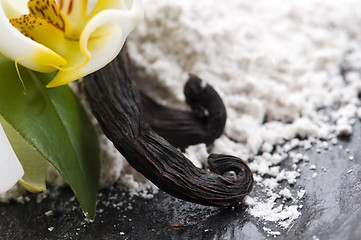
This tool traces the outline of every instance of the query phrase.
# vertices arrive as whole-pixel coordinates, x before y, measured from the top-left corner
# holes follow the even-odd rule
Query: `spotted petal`
[[[7,57],[16,61],[20,64],[30,69],[41,72],[50,72],[55,71],[57,66],[65,65],[67,61],[56,53],[48,48],[38,43],[27,37],[17,30],[9,21],[8,17],[4,11],[4,6],[8,10],[10,15],[15,14],[15,13],[10,11],[12,5],[8,3],[11,0],[0,0],[0,34],[2,37],[6,36],[6,40],[0,41],[0,53]]]
[[[0,193],[8,190],[23,176],[24,172],[23,168],[15,154],[12,148],[2,127],[0,123]]]
[[[66,84],[82,77],[88,74],[98,70],[104,66],[117,56],[124,44],[126,38],[130,31],[132,31],[137,23],[143,18],[143,12],[141,2],[141,0],[134,0],[133,4],[129,10],[125,10],[111,9],[102,11],[94,16],[88,23],[82,31],[79,42],[80,46],[80,52],[83,56],[75,56],[72,58],[80,62],[78,64],[74,63],[68,65],[79,66],[78,68],[69,70],[67,69],[60,70],[56,76],[46,87],[54,87]],[[94,37],[92,34],[101,27],[103,35]],[[86,57],[86,61],[84,63],[84,55]],[[84,64],[80,64],[83,60]]]

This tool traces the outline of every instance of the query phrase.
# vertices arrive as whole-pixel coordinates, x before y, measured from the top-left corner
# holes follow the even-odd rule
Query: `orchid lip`
[[[89,5],[87,0],[63,0],[59,1],[51,0],[28,0],[28,12],[24,11],[23,6],[15,11],[19,4],[14,4],[9,0],[0,0],[0,28],[3,36],[11,36],[3,40],[6,43],[0,43],[0,53],[32,70],[43,72],[57,71],[55,78],[46,87],[60,86],[83,77],[103,67],[117,56],[123,46],[125,39],[143,17],[143,11],[141,0],[106,0],[93,2]],[[14,17],[15,12],[23,11],[22,15]],[[22,0],[20,4],[27,4]]]

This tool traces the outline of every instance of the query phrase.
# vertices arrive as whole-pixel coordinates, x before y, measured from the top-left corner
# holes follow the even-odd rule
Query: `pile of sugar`
[[[307,192],[303,189],[293,187],[302,173],[299,169],[299,162],[309,160],[302,149],[316,148],[320,151],[328,148],[329,143],[336,144],[338,135],[351,135],[353,122],[361,113],[359,97],[361,86],[359,71],[361,62],[361,17],[357,10],[361,8],[361,2],[356,0],[336,1],[311,0],[299,1],[290,1],[280,0],[268,1],[226,0],[221,3],[216,0],[184,1],[150,0],[145,2],[146,18],[131,36],[128,43],[130,54],[138,68],[139,80],[138,84],[161,103],[175,107],[184,108],[184,99],[182,88],[187,79],[187,72],[196,74],[215,87],[223,99],[227,108],[228,119],[224,134],[209,148],[202,144],[188,148],[186,154],[197,166],[206,165],[206,157],[212,152],[235,155],[249,161],[256,183],[255,190],[244,202],[249,205],[248,212],[263,222],[274,222],[282,229],[286,229],[301,215],[302,199]],[[265,224],[264,231],[269,234],[276,236],[280,234]],[[286,161],[291,163],[289,168],[281,168],[280,163]],[[342,69],[349,70],[345,76],[340,75]],[[333,111],[322,110],[333,106]]]
[[[187,109],[182,90],[189,72],[196,74],[214,86],[223,99],[227,108],[228,118],[224,134],[211,146],[207,147],[203,144],[189,147],[185,154],[198,166],[206,165],[206,158],[211,152],[236,155],[249,162],[256,182],[255,191],[245,200],[250,214],[265,222],[264,231],[275,236],[281,233],[272,229],[265,223],[272,222],[285,229],[300,216],[305,190],[287,187],[296,183],[301,174],[298,163],[309,158],[293,149],[328,148],[328,142],[337,144],[337,136],[351,134],[356,115],[361,117],[360,101],[357,96],[361,90],[360,74],[354,70],[361,69],[361,17],[357,10],[361,8],[361,2],[357,0],[331,1],[315,0],[278,0],[268,1],[226,0],[221,3],[217,0],[181,0],[177,1],[157,0],[145,0],[145,19],[131,35],[128,41],[129,52],[136,66],[139,77],[138,85],[159,102],[176,108]],[[158,189],[134,171],[106,138],[99,132],[102,151],[101,185],[105,187],[117,182],[133,194],[150,198]],[[16,187],[0,197],[4,201],[15,196]],[[292,168],[280,168],[280,162],[291,161]],[[336,104],[338,108],[330,113],[321,110]],[[340,74],[341,67],[349,70],[344,79]]]

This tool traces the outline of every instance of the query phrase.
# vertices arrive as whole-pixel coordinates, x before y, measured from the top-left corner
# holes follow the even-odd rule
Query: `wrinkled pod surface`
[[[225,126],[227,116],[225,107],[221,98],[213,88],[204,81],[194,75],[190,75],[189,79],[184,88],[184,92],[187,103],[191,108],[192,112],[183,111],[170,108],[159,104],[154,101],[143,92],[141,90],[140,92],[142,107],[145,118],[153,130],[163,137],[174,146],[183,150],[190,145],[194,145],[200,143],[210,144],[222,134]]]
[[[178,149],[158,134],[151,128],[143,111],[141,104],[145,105],[146,98],[141,98],[139,93],[134,83],[130,60],[124,49],[119,56],[107,66],[85,78],[83,82],[83,86],[88,102],[104,133],[113,143],[119,152],[126,158],[130,165],[151,181],[162,190],[178,198],[203,205],[220,206],[226,206],[238,204],[252,190],[253,182],[252,174],[245,162],[236,157],[218,154],[211,154],[208,158],[210,171],[195,167]],[[197,108],[204,112],[204,106],[197,104],[198,99],[193,99],[191,95],[188,101],[196,101],[189,103],[197,113]],[[204,131],[208,127],[199,125],[205,122],[196,117],[198,123],[191,123],[192,126],[198,125]],[[196,86],[195,91],[200,91],[206,87],[204,83],[200,82],[200,88]],[[171,126],[167,131],[172,132]],[[216,132],[216,136],[221,133]]]

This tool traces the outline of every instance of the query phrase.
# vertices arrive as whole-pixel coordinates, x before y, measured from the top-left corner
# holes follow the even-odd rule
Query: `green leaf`
[[[81,104],[68,86],[46,89],[46,85],[55,75],[34,72],[19,66],[21,81],[17,73],[14,62],[0,55],[0,110],[1,122],[9,139],[19,159],[23,165],[25,172],[24,181],[31,184],[41,182],[41,177],[35,181],[36,172],[35,168],[39,167],[39,176],[43,173],[42,164],[45,158],[55,167],[68,183],[77,197],[83,210],[89,218],[94,218],[96,198],[99,182],[99,146],[94,128]],[[29,145],[20,151],[18,145],[22,142],[15,138],[16,134]]]

